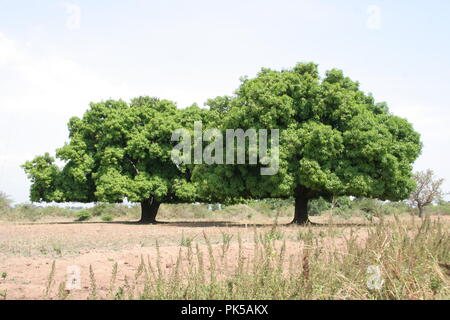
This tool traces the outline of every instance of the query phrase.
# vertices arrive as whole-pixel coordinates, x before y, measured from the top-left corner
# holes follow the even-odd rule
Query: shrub
[[[114,217],[110,214],[104,214],[101,216],[101,220],[105,222],[109,222],[113,221]]]
[[[77,221],[81,222],[82,221],[86,221],[92,218],[92,217],[91,213],[87,210],[81,210],[81,211],[77,213]]]
[[[316,199],[309,201],[309,208],[308,208],[310,216],[315,216],[319,215],[330,208],[330,204],[325,200],[322,198],[318,198],[320,199]]]

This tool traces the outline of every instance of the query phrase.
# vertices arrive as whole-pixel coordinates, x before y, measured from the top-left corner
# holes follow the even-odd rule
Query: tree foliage
[[[209,110],[194,105],[180,111],[172,101],[146,97],[135,98],[129,103],[111,100],[92,104],[82,118],[73,117],[68,124],[70,141],[56,152],[56,157],[65,164],[61,167],[57,166],[54,158],[46,154],[24,164],[24,168],[32,182],[31,201],[62,202],[120,202],[124,199],[142,203],[144,222],[154,222],[160,203],[192,202],[198,200],[228,202],[239,202],[246,199],[283,198],[295,197],[295,223],[307,222],[308,200],[322,197],[329,200],[341,196],[371,197],[383,200],[399,200],[407,198],[416,185],[412,177],[412,165],[421,151],[420,137],[409,122],[390,113],[386,103],[376,103],[374,98],[359,89],[359,84],[344,75],[342,71],[333,69],[320,77],[316,63],[300,63],[290,69],[279,71],[263,68],[255,78],[244,78],[233,96],[216,97],[207,101]],[[176,165],[170,157],[174,144],[170,138],[175,129],[184,128],[192,132],[196,121],[203,121],[203,128],[236,129],[280,129],[280,157],[278,174],[270,176],[261,175],[262,161],[255,165]]]
[[[406,199],[415,186],[412,176],[412,165],[421,151],[420,137],[409,122],[390,113],[385,103],[376,103],[372,96],[361,91],[358,83],[345,76],[341,70],[329,70],[322,79],[315,63],[301,63],[291,69],[279,71],[263,68],[256,77],[244,79],[232,98],[217,98],[212,102],[216,109],[226,109],[221,124],[221,128],[241,128],[245,130],[251,128],[280,129],[280,168],[278,174],[271,176],[263,176],[258,173],[261,165],[227,166],[198,166],[194,173],[195,180],[200,182],[201,192],[206,195],[213,195],[219,199],[289,197],[296,197],[296,215],[294,222],[303,223],[307,221],[307,203],[309,199],[347,195],[361,197],[372,197],[384,200]]]
[[[170,154],[173,147],[171,140],[172,132],[181,127],[189,127],[195,119],[207,121],[207,111],[194,106],[180,111],[172,101],[140,96],[129,103],[111,100],[91,104],[89,109],[82,118],[71,118],[68,125],[70,141],[56,151],[56,157],[65,163],[61,169],[55,164],[55,160],[48,153],[24,164],[24,168],[32,182],[31,191],[31,200],[38,202],[121,202],[126,198],[132,202],[142,202],[144,211],[155,216],[160,203],[173,203],[197,200],[196,186],[191,180],[191,169],[187,166],[177,166],[172,162]],[[154,221],[154,217],[148,217],[149,222]]]

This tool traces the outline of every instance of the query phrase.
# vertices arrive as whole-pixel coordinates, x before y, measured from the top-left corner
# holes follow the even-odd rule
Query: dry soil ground
[[[244,245],[244,254],[252,255],[255,230],[261,233],[268,232],[273,226],[262,224],[256,226],[231,224],[224,222],[195,222],[174,222],[156,225],[138,225],[127,222],[99,223],[85,223],[63,222],[23,224],[0,222],[0,292],[8,299],[39,299],[43,298],[52,264],[55,260],[55,283],[52,296],[56,296],[58,284],[66,281],[68,266],[78,266],[81,270],[81,290],[71,291],[71,297],[85,299],[89,293],[89,266],[93,267],[99,295],[106,296],[109,286],[113,264],[118,263],[117,287],[123,285],[125,277],[133,278],[142,256],[155,261],[157,256],[156,241],[159,243],[162,266],[168,270],[174,267],[183,240],[198,243],[202,250],[206,250],[203,232],[207,235],[217,252],[221,251],[223,234],[232,236],[228,259],[232,264],[237,254],[238,248],[237,241],[239,233]],[[308,231],[306,227],[290,226],[283,226],[284,221],[280,221],[280,230],[287,245],[287,254],[295,254],[303,242],[299,240],[299,233]],[[364,240],[368,226],[346,226],[336,227],[333,236],[338,241],[333,241],[333,249],[339,249],[339,240],[352,230]],[[327,238],[329,226],[313,227],[313,232]],[[443,217],[446,224],[450,225],[450,217]]]

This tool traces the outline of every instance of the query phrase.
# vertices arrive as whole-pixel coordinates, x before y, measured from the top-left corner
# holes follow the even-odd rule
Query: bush
[[[354,204],[353,200],[349,197],[347,196],[337,197],[335,207],[340,209],[341,210],[347,210],[352,209],[352,208]]]
[[[91,213],[87,210],[81,210],[81,211],[77,213],[77,221],[81,222],[82,221],[86,221],[92,218],[92,217]]]
[[[330,203],[323,199],[324,198],[318,198],[320,199],[316,199],[309,201],[308,207],[308,211],[310,216],[315,216],[319,215],[323,212],[329,209],[330,209]]]
[[[110,222],[114,220],[114,217],[110,214],[104,214],[101,216],[101,220],[105,222]]]

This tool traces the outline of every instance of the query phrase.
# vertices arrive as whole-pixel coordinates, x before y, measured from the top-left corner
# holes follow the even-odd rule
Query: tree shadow
[[[303,227],[363,227],[374,226],[374,223],[319,223],[310,221],[306,224],[302,225],[290,223],[285,224],[275,223],[242,223],[230,221],[158,221],[157,223],[149,224],[140,223],[139,221],[112,221],[108,222],[98,221],[68,221],[64,222],[50,222],[28,223],[21,223],[17,225],[101,225],[128,225],[145,226],[178,227],[201,228],[224,227],[243,228],[266,227],[280,226],[281,227],[296,227],[294,226]]]
[[[49,222],[29,223],[18,223],[18,225],[86,225],[105,224],[109,224],[128,225],[145,225],[136,221],[112,221],[108,222],[98,221],[66,221],[64,222]]]
[[[376,224],[372,223],[358,223],[354,222],[338,223],[327,223],[329,222],[323,223],[310,222],[306,225],[308,226],[309,225],[313,227],[366,227],[373,226]]]
[[[230,221],[171,221],[165,222],[159,222],[158,225],[165,226],[187,227],[192,228],[198,228],[221,227],[248,228],[257,227],[270,227],[275,225],[275,223],[269,223],[265,224],[259,223],[242,223]]]
[[[270,227],[276,224],[246,223],[248,224],[229,221],[159,221],[155,223],[142,223],[138,221],[112,221],[108,222],[98,221],[70,221],[66,222],[57,222],[35,223],[22,223],[18,225],[100,225],[98,224],[107,225],[130,225],[143,226],[178,227],[200,228],[221,227],[239,227],[243,228],[256,227]],[[282,224],[278,224],[279,226],[283,226]]]

